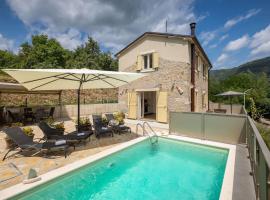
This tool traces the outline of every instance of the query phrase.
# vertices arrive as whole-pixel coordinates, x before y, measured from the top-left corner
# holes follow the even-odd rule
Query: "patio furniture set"
[[[36,122],[50,118],[54,118],[53,117],[55,111],[55,107],[51,107],[48,112],[45,108],[39,108],[34,112],[32,108],[30,107],[25,107],[22,114],[17,112],[17,113],[10,111],[12,110],[7,109],[7,115],[10,122],[10,119],[12,123],[21,122],[22,122],[25,124],[29,122],[33,123]]]
[[[14,143],[14,146],[10,147],[2,159],[5,160],[7,156],[10,152],[14,150],[18,150],[17,153],[31,151],[37,151],[31,156],[35,155],[44,150],[48,152],[51,150],[63,150],[66,159],[68,148],[73,147],[75,151],[75,145],[82,142],[86,143],[88,139],[90,142],[90,136],[94,134],[98,140],[101,136],[106,135],[113,137],[114,134],[120,134],[126,132],[131,133],[131,128],[123,124],[118,123],[113,114],[105,114],[108,123],[104,123],[101,115],[92,115],[93,119],[93,130],[90,122],[88,129],[82,130],[64,134],[64,130],[60,130],[50,125],[45,121],[43,120],[38,123],[39,127],[43,133],[44,137],[35,139],[38,141],[33,141],[33,139],[25,134],[20,127],[12,127],[4,128],[3,130],[7,135]]]

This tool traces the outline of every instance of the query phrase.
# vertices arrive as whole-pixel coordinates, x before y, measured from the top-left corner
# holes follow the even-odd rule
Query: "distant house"
[[[128,117],[132,119],[148,118],[156,120],[160,122],[168,122],[168,113],[171,111],[184,111],[205,112],[208,108],[208,72],[211,67],[211,63],[195,35],[195,23],[190,23],[191,35],[183,35],[166,33],[152,32],[147,32],[143,34],[115,55],[119,62],[119,71],[145,73],[146,77],[138,80],[126,86],[119,88],[119,103],[122,108],[128,112]]]

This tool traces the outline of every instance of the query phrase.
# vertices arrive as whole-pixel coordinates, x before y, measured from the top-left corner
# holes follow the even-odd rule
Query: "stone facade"
[[[12,94],[0,93],[0,106],[20,106],[25,105],[25,100],[27,97],[28,101],[28,105],[31,106],[57,105],[59,104],[59,98],[58,94]],[[94,89],[90,90],[83,90],[81,93],[81,103],[83,104],[102,103],[113,102],[117,102],[118,93],[118,89]],[[63,90],[61,96],[62,100],[62,104],[66,105],[73,104],[77,104],[77,91],[73,90]]]
[[[201,62],[197,63],[198,66],[195,66],[196,70],[195,75],[195,93],[197,93],[197,97],[195,100],[195,111],[198,112],[206,112],[208,109],[208,69],[206,69],[206,72],[204,76],[203,71],[203,63],[206,63],[206,62],[203,58],[199,53],[197,50],[196,53]],[[207,66],[206,64],[204,65]],[[204,97],[204,101],[203,99]],[[206,95],[203,95],[204,94]]]
[[[158,88],[162,91],[168,91],[168,111],[190,111],[190,86],[191,88],[190,79],[190,64],[186,63],[167,60],[162,58],[162,54],[159,59],[159,68],[152,72],[144,72],[146,76],[125,86],[119,88],[119,103],[121,108],[125,111],[127,111],[127,106],[128,92],[134,91],[137,89],[145,89]],[[133,65],[125,69],[124,71],[129,72],[136,72],[136,62]],[[183,89],[183,94],[180,94],[177,87]]]

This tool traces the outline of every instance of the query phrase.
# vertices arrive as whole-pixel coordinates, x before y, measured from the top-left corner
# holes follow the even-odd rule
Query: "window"
[[[197,55],[195,55],[195,69],[198,73],[199,69],[199,56]]]
[[[153,55],[151,54],[145,54],[147,55],[143,55],[144,69],[152,69],[153,67]]]
[[[202,98],[202,108],[205,108],[206,106],[206,96],[205,91],[203,91]]]
[[[206,78],[207,74],[207,67],[204,63],[203,65],[203,77]]]

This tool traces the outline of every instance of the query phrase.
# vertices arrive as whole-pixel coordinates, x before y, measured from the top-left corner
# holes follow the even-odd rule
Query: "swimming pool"
[[[90,164],[47,183],[39,186],[11,199],[95,199],[115,199],[119,200],[124,199],[196,199],[201,200],[205,199],[210,200],[219,199],[225,169],[228,155],[228,150],[168,139],[160,138],[157,145],[151,145],[148,140],[143,141],[128,148]]]

